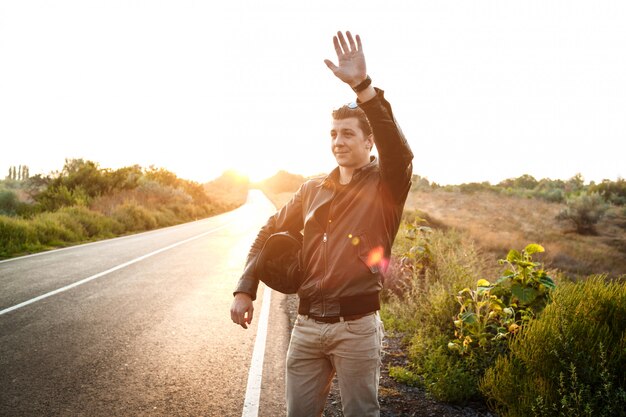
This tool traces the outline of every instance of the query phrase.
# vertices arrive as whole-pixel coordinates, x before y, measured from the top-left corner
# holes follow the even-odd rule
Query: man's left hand
[[[328,59],[324,60],[325,64],[333,71],[334,75],[352,87],[354,87],[364,81],[367,75],[365,60],[360,37],[356,34],[356,42],[348,30],[345,38],[342,32],[337,32],[337,36],[333,36],[333,41],[338,60],[338,65],[336,65]]]

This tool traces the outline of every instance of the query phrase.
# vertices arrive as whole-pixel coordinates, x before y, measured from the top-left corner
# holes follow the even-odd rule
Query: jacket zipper
[[[328,217],[326,220],[325,231],[322,238],[323,250],[324,274],[320,283],[320,293],[322,301],[322,316],[325,316],[326,310],[325,300],[323,292],[323,283],[327,275],[328,268],[327,263],[327,249],[328,245],[326,244],[328,241],[329,224],[330,224],[329,220],[332,220],[331,213],[332,215],[332,208],[336,193],[336,189],[337,188],[333,187],[333,193],[332,198],[329,204]]]

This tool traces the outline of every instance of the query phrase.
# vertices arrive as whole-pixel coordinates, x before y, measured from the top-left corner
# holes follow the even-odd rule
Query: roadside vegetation
[[[394,258],[386,285],[382,314],[388,330],[403,336],[410,365],[390,369],[390,375],[407,384],[421,386],[438,400],[458,404],[479,400],[484,402],[501,417],[544,416],[626,416],[626,240],[625,181],[584,185],[579,176],[564,182],[536,181],[531,177],[525,176],[492,186],[487,183],[440,188],[416,176],[393,252]]]
[[[456,404],[484,403],[500,417],[595,416],[626,416],[626,200],[626,180],[604,181],[599,184],[585,184],[580,175],[566,181],[538,180],[527,175],[493,185],[486,183],[441,187],[415,175],[403,219],[393,250],[393,258],[387,275],[381,312],[387,331],[403,338],[409,365],[391,367],[388,374],[403,384],[419,386],[439,401]],[[266,192],[278,207],[286,204],[297,185],[277,192]]]
[[[11,168],[5,180],[0,182],[0,259],[23,254],[173,225],[214,215],[234,208],[245,201],[248,185],[246,181],[228,172],[213,182],[203,185],[179,178],[173,173],[162,168],[133,166],[112,170],[99,167],[97,163],[80,159],[67,159],[61,171],[45,176],[40,175],[30,176],[27,167]]]

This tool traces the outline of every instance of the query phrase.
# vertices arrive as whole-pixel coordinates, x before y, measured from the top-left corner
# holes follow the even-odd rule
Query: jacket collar
[[[362,167],[356,169],[353,174],[352,179],[355,180],[361,177],[361,176],[378,168],[378,159],[374,156],[370,156],[370,162]],[[337,166],[322,180],[318,187],[326,187],[333,186],[339,184],[339,166]]]

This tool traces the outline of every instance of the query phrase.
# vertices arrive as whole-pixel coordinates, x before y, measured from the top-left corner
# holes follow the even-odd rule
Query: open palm
[[[337,77],[346,83],[353,87],[362,82],[367,77],[366,65],[360,37],[356,34],[356,43],[349,31],[346,32],[347,41],[343,34],[339,32],[333,37],[333,41],[338,60],[338,65],[327,59],[324,61]]]

